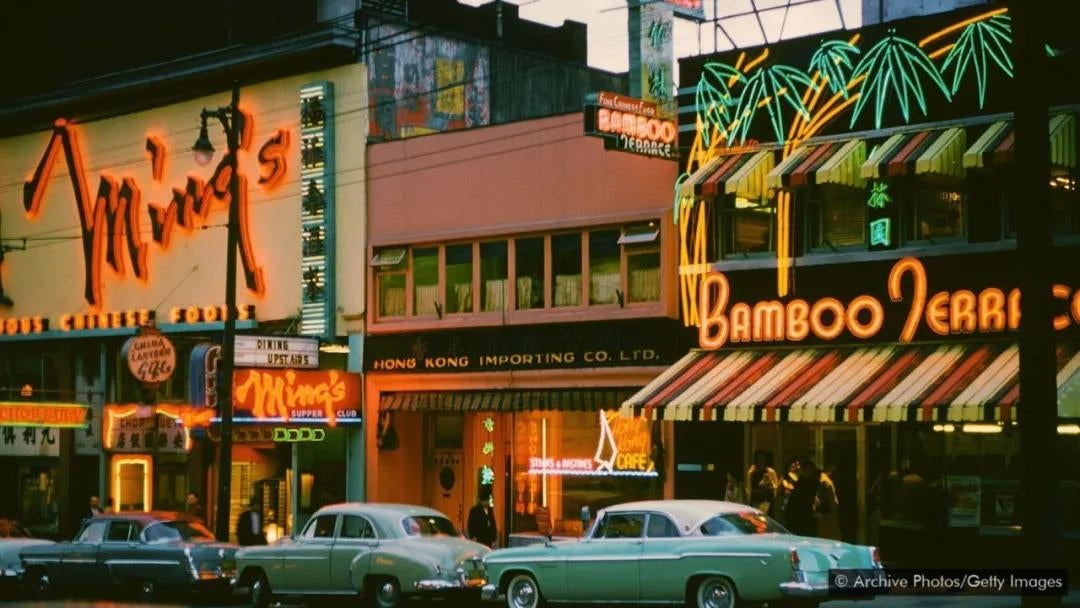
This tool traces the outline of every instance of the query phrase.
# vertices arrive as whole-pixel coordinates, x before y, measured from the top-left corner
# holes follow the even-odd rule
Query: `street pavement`
[[[821,608],[1017,608],[1021,605],[1019,597],[965,596],[892,596],[870,600],[848,601],[842,600],[823,603]],[[69,600],[40,601],[0,601],[0,608],[17,607],[24,608],[141,608],[145,607],[164,608],[184,608],[188,606],[199,606],[203,608],[219,608],[208,604],[146,603],[103,600]],[[1080,590],[1075,590],[1064,598],[1063,605],[1072,608],[1080,608]],[[220,608],[236,608],[247,604],[239,597],[234,604],[221,604]],[[457,607],[451,603],[437,602],[433,606]],[[480,605],[494,608],[505,604],[490,603]],[[279,608],[293,608],[293,604],[281,604]],[[319,607],[326,604],[317,602],[311,605]]]

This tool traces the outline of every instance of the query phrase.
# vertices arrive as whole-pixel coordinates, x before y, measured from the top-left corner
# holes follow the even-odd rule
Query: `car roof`
[[[154,523],[166,521],[198,521],[202,523],[200,519],[182,512],[168,511],[152,511],[148,512],[140,511],[124,511],[120,512],[111,512],[94,515],[93,520],[114,520],[118,519],[127,520],[134,520],[139,522],[144,526]]]
[[[759,512],[755,508],[739,503],[711,500],[676,499],[678,500],[659,500],[630,502],[613,505],[603,510],[608,513],[639,511],[648,511],[664,513],[672,517],[680,528],[687,526],[695,526],[708,519],[720,514],[744,512]]]
[[[331,511],[345,513],[356,513],[361,514],[365,513],[376,514],[391,517],[424,516],[434,516],[447,517],[443,513],[428,507],[414,505],[391,503],[346,502],[323,506],[320,511]]]

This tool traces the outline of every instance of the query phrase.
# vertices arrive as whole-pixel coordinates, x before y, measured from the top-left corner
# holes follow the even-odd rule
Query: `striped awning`
[[[980,168],[1013,163],[1015,136],[1012,121],[1000,121],[992,124],[963,155],[963,167],[968,168]],[[1051,117],[1049,128],[1050,161],[1052,166],[1065,169],[1075,168],[1077,164],[1076,143],[1076,120],[1074,114],[1061,114]]]
[[[981,422],[1014,420],[1019,398],[1019,360],[1017,344],[1007,342],[957,343],[713,351],[694,350],[622,404],[622,415],[664,420],[829,422],[888,421],[931,422]],[[1080,418],[1080,354],[1076,344],[1057,348],[1059,416]]]
[[[866,185],[859,173],[859,168],[865,160],[865,142],[861,140],[846,141],[802,146],[796,149],[767,175],[767,185],[771,188],[795,188],[811,184],[825,184],[829,183],[861,188]]]
[[[710,160],[680,185],[680,196],[698,198],[711,197],[723,193],[755,199],[761,197],[766,190],[765,177],[774,167],[774,153],[771,149],[721,156]]]
[[[893,135],[882,144],[873,150],[860,169],[860,174],[863,178],[872,179],[903,175],[932,173],[958,177],[963,177],[962,155],[965,148],[965,132],[963,128],[956,127],[942,130],[901,133]]]
[[[512,390],[490,391],[410,391],[381,393],[379,411],[440,411],[451,412],[474,411],[516,411],[539,410],[594,411],[618,409],[623,402],[636,391],[632,388],[613,388],[609,389],[569,390]]]

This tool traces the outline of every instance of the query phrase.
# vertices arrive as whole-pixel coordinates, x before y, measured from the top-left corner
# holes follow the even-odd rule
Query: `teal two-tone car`
[[[504,598],[508,608],[537,608],[546,603],[683,604],[700,608],[731,608],[768,603],[770,608],[780,605],[815,606],[829,594],[828,569],[879,569],[881,565],[876,548],[793,535],[765,514],[744,504],[703,500],[672,500],[624,503],[602,510],[586,535],[580,540],[553,542],[493,551],[483,559],[488,583],[483,587],[482,599],[492,601]]]
[[[446,516],[437,510],[411,505],[364,503],[343,503],[323,507],[313,515],[299,535],[262,546],[246,547],[237,552],[237,587],[247,589],[251,604],[257,608],[266,608],[273,600],[285,597],[311,599],[328,597],[363,598],[378,608],[396,608],[405,598],[439,596],[477,599],[485,582],[482,559],[489,550],[486,546],[465,539]]]

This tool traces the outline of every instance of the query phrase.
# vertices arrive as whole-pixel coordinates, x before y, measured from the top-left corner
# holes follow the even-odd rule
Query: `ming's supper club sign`
[[[696,276],[697,299],[693,304],[697,313],[698,343],[701,349],[711,350],[742,345],[785,343],[909,342],[967,336],[985,338],[1016,331],[1020,326],[1020,294],[1016,272],[1021,272],[1012,253],[985,253],[976,255],[928,258],[905,257],[897,261],[847,264],[843,275],[837,275],[835,266],[804,267],[799,269],[800,289],[792,297],[776,298],[773,271],[710,272]],[[1057,331],[1080,330],[1080,273],[1064,262],[1056,270],[1052,291],[1052,325]]]

